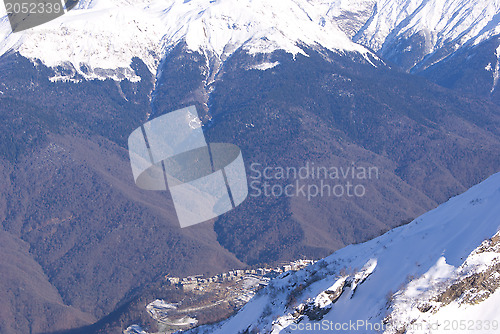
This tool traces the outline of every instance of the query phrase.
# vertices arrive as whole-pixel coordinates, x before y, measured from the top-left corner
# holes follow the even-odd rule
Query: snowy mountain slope
[[[53,67],[63,64],[71,64],[79,74],[88,79],[109,77],[118,80],[125,78],[139,80],[130,67],[132,58],[137,57],[143,60],[153,74],[165,54],[180,42],[185,40],[190,50],[207,54],[208,59],[213,56],[222,61],[242,46],[250,53],[268,53],[281,49],[293,54],[304,53],[300,45],[314,46],[319,45],[328,49],[360,52],[364,54],[368,52],[362,45],[366,46],[407,69],[424,68],[439,61],[462,46],[476,45],[500,32],[500,0],[326,0],[280,0],[272,1],[256,0],[252,1],[210,0],[143,0],[139,2],[124,0],[85,0],[66,15],[46,24],[22,33],[12,34],[2,6],[0,14],[0,55],[10,51],[18,51],[27,58],[41,60],[44,64]]]
[[[419,64],[425,57],[431,58],[422,63],[419,67],[427,67],[441,60],[462,46],[476,45],[500,33],[500,0],[378,0],[373,9],[373,14],[362,29],[353,37],[355,41],[372,49],[384,56],[392,59],[404,67],[410,69]]]
[[[351,38],[355,36],[372,16],[378,0],[309,0],[308,2],[318,8],[318,10],[322,12],[324,16],[336,22],[340,29]]]
[[[151,72],[155,73],[158,62],[161,57],[161,48],[158,42],[162,39],[161,29],[161,22],[143,11],[143,6],[128,5],[120,7],[120,3],[104,2],[94,3],[92,7],[84,6],[85,2],[79,5],[80,7],[55,20],[48,23],[20,33],[11,33],[7,17],[2,18],[0,44],[0,54],[13,51],[17,51],[25,57],[33,60],[37,59],[47,66],[52,67],[62,66],[66,69],[73,69],[86,79],[105,78],[109,77],[118,80],[126,78],[136,81],[141,80],[135,74],[130,66],[133,58],[138,57],[147,65]],[[57,74],[53,79],[58,79]],[[74,77],[71,73],[68,77]]]
[[[498,81],[500,74],[500,36],[496,36],[475,46],[458,50],[449,57],[419,73],[421,75],[441,86],[460,91],[491,100],[497,104],[500,104],[500,92],[498,89]]]
[[[335,20],[321,14],[324,7],[300,0],[280,0],[271,2],[262,0],[248,1],[212,0],[136,2],[135,1],[82,1],[77,8],[66,15],[46,24],[23,33],[10,34],[7,17],[3,17],[0,28],[0,54],[15,50],[27,58],[41,60],[44,64],[53,67],[70,62],[79,74],[89,79],[110,77],[118,80],[124,77],[138,81],[129,65],[133,57],[141,58],[154,74],[159,61],[163,55],[183,40],[190,50],[209,54],[223,60],[242,47],[250,53],[268,53],[281,49],[293,54],[304,53],[300,45],[304,44],[313,47],[319,45],[330,50],[353,51],[365,54],[369,52],[365,48],[351,41],[337,26]]]
[[[361,333],[373,333],[376,325],[386,333],[394,333],[398,330],[433,332],[431,327],[439,322],[443,331],[447,322],[460,319],[474,322],[477,332],[491,332],[493,321],[499,326],[500,317],[495,311],[500,303],[500,292],[496,290],[500,283],[500,237],[497,233],[500,227],[500,172],[464,193],[418,218],[409,224],[395,229],[366,243],[348,246],[316,264],[296,273],[286,273],[272,282],[232,318],[218,325],[201,327],[190,332],[227,334],[244,333],[320,333],[335,326],[344,326],[343,332],[350,332],[344,324],[363,322],[356,330]],[[488,329],[484,321],[489,321]]]

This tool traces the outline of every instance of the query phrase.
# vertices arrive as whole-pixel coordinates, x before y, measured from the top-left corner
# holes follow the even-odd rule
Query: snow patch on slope
[[[496,64],[494,69],[492,69],[491,64],[491,63],[487,66],[486,71],[489,65],[489,70],[493,72],[492,74],[493,76],[493,83],[492,87],[490,91],[492,93],[494,92],[497,86],[499,78],[500,78],[500,46],[496,49],[495,54],[496,58]]]
[[[257,70],[265,71],[269,69],[275,68],[276,66],[280,65],[280,62],[278,61],[274,62],[265,62],[258,64],[253,65],[248,67],[247,69],[250,70],[252,69]]]

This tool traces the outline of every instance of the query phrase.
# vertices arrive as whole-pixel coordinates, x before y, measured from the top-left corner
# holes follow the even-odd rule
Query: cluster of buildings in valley
[[[214,283],[224,283],[241,281],[243,278],[249,279],[247,278],[258,280],[260,286],[265,286],[269,280],[285,272],[299,270],[315,262],[314,260],[297,260],[292,262],[283,264],[274,268],[240,269],[233,270],[210,277],[206,277],[202,275],[189,276],[184,278],[165,276],[165,279],[170,286],[174,286],[185,291],[203,291]]]
[[[173,304],[158,299],[148,304],[146,308],[149,314],[158,324],[162,328],[162,333],[172,333],[203,324],[207,319],[206,314],[212,314],[217,313],[226,317],[230,312],[240,308],[253,298],[259,289],[267,285],[270,280],[286,272],[297,271],[315,262],[311,260],[298,260],[288,263],[284,263],[274,268],[236,269],[213,276],[198,275],[181,278],[166,275],[165,280],[170,287],[186,292],[189,297]],[[133,325],[125,329],[124,334],[149,334],[138,325]],[[224,318],[213,318],[209,321],[218,321]],[[201,324],[198,319],[203,319]]]

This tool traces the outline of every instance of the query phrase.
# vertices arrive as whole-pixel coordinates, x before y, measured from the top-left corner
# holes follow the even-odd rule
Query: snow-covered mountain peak
[[[70,63],[85,78],[106,78],[139,80],[130,67],[131,60],[135,57],[142,59],[153,74],[164,55],[181,41],[185,41],[188,48],[223,60],[241,47],[249,53],[268,53],[280,49],[293,54],[305,54],[301,46],[314,47],[318,45],[334,51],[353,51],[367,54],[365,46],[410,70],[428,57],[425,67],[440,60],[464,45],[474,45],[500,33],[500,0],[276,0],[272,1],[256,0],[143,0],[136,2],[129,0],[81,0],[74,10],[56,20],[22,33],[11,34],[9,24],[4,12],[0,12],[0,55],[14,49],[30,59],[40,59],[45,65],[54,66]]]
[[[406,66],[410,68],[415,65],[425,56],[446,48],[440,55],[436,55],[435,63],[463,45],[475,45],[495,35],[500,33],[500,0],[378,0],[373,9],[373,14],[362,29],[355,35],[354,40],[384,55],[389,55],[393,52],[415,52],[414,48],[416,43],[403,45],[403,49],[399,50],[399,41],[411,38],[412,36],[419,35],[418,45],[418,56],[415,62]]]
[[[17,51],[22,55],[33,60],[39,60],[48,67],[64,66],[66,71],[70,68],[74,68],[79,74],[88,79],[100,79],[111,78],[118,80],[125,78],[135,81],[140,79],[130,67],[134,57],[140,58],[154,74],[161,55],[161,47],[159,43],[163,35],[161,21],[145,12],[142,5],[133,5],[119,6],[123,2],[92,2],[80,4],[78,9],[73,10],[61,17],[48,23],[20,33],[11,33],[7,18],[3,19],[0,32],[5,37],[0,39],[0,54],[12,51]],[[59,77],[56,75],[53,79],[72,78],[72,74]]]
[[[144,1],[139,3],[123,0],[107,1],[106,0],[81,1],[76,9],[53,21],[25,32],[11,34],[6,17],[1,21],[0,54],[13,50],[30,59],[38,59],[50,67],[71,63],[78,73],[87,78],[126,78],[138,80],[130,67],[133,56],[142,59],[153,74],[163,55],[180,42],[185,41],[189,50],[209,53],[223,60],[241,47],[250,53],[268,53],[280,49],[295,55],[299,53],[305,54],[300,45],[319,46],[332,50],[368,52],[365,48],[352,42],[337,26],[334,20],[325,15],[325,7],[303,0],[278,0],[274,1],[254,0],[235,1],[227,0],[206,0]]]
[[[244,1],[221,0],[215,1],[203,0],[205,1],[175,1],[167,10],[163,10],[163,19],[166,25],[166,40],[175,43],[185,36],[188,46],[193,50],[209,49],[222,58],[226,53],[243,46],[252,53],[264,53],[271,52],[277,49],[282,49],[293,54],[304,53],[297,42],[312,45],[318,44],[332,50],[343,50],[365,52],[364,48],[353,43],[338,28],[335,22],[324,17],[323,8],[302,0],[286,0],[266,1],[262,0]],[[173,22],[172,17],[180,18]],[[180,27],[177,23],[185,23]]]

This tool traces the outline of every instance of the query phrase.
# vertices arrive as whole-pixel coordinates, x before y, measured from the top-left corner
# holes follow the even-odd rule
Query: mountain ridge
[[[369,50],[407,70],[418,72],[439,62],[460,49],[474,46],[500,33],[499,23],[500,1],[476,0],[471,1],[405,0],[359,0],[354,2],[342,0],[281,0],[272,2],[258,1],[231,2],[227,0],[155,1],[133,2],[92,0],[80,2],[76,8],[60,18],[27,32],[12,34],[4,9],[0,7],[0,54],[15,51],[32,60],[38,59],[51,68],[62,66],[74,73],[53,77],[53,80],[69,80],[77,73],[87,79],[141,80],[129,66],[133,57],[139,57],[154,74],[161,60],[178,44],[184,41],[190,50],[204,52],[207,59],[216,58],[223,61],[239,48],[245,48],[250,54],[269,53],[281,49],[294,55],[304,52],[301,43],[310,48],[318,45],[331,51],[356,52],[373,57]]]
[[[204,52],[207,60],[214,57],[222,61],[231,55],[236,49],[245,48],[250,54],[269,53],[281,49],[293,54],[304,53],[300,43],[310,46],[318,45],[333,51],[354,51],[364,54],[371,54],[366,48],[351,41],[336,25],[334,21],[321,15],[317,8],[306,1],[248,1],[235,3],[227,0],[212,1],[208,0],[195,1],[145,2],[133,5],[117,1],[112,2],[92,1],[84,3],[60,18],[25,33],[9,33],[8,19],[4,16],[0,26],[0,55],[10,51],[16,51],[30,59],[38,59],[51,68],[70,63],[74,71],[88,79],[104,79],[108,77],[119,80],[126,78],[136,81],[140,80],[128,66],[133,57],[139,57],[145,62],[151,72],[155,73],[162,58],[180,42],[185,42],[189,50]],[[101,24],[103,20],[114,22],[105,26]],[[70,33],[73,38],[66,38]],[[136,39],[144,42],[135,43]]]

